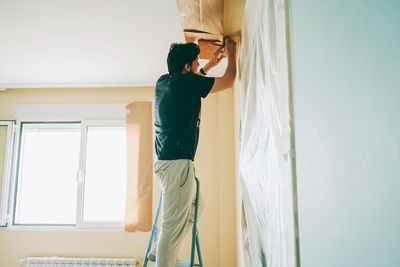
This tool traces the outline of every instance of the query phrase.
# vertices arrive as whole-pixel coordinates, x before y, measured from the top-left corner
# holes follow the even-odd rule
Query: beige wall
[[[196,161],[196,169],[197,175],[200,179],[202,192],[206,201],[206,209],[200,221],[200,238],[203,260],[206,266],[236,266],[236,244],[235,181],[233,108],[233,91],[229,90],[218,94],[210,96],[203,100],[201,134]],[[102,232],[57,232],[11,231],[6,228],[0,228],[0,266],[17,266],[20,259],[29,256],[74,256],[143,257],[150,233]],[[54,104],[77,103],[129,103],[134,101],[153,100],[153,88],[74,88],[72,89],[14,89],[4,92],[0,92],[0,119],[14,119],[13,113],[15,104],[50,103]],[[188,237],[181,249],[181,258],[189,258],[190,245]],[[158,200],[158,193],[154,198]]]
[[[5,155],[7,136],[7,132],[8,126],[1,126],[0,124],[0,188],[4,180],[2,178],[4,170]],[[2,191],[0,191],[0,200],[1,202],[2,195]]]
[[[236,266],[244,266],[243,246],[241,238],[242,234],[241,224],[242,198],[237,166],[239,155],[239,138],[240,116],[238,86],[238,78],[234,86],[234,91],[231,91],[229,98],[230,103],[233,103],[234,108],[220,110],[221,114],[224,112],[230,112],[230,121],[229,123],[230,131],[234,133],[229,143],[232,143],[235,149],[232,156],[229,160],[234,162],[235,168],[230,169],[232,177],[235,177],[235,181],[236,195],[233,200],[235,204],[236,223],[236,234],[237,238],[235,243],[236,247]],[[238,59],[239,57],[239,49],[241,41],[241,34],[244,11],[246,0],[224,0],[224,34],[232,37],[237,43]],[[237,70],[238,75],[237,76],[239,79],[239,67]]]

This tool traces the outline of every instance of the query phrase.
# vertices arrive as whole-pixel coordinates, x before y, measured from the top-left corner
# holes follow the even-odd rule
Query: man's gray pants
[[[161,187],[162,193],[162,206],[161,229],[160,235],[157,246],[156,261],[157,267],[177,267],[178,252],[184,236],[191,230],[193,225],[196,190],[195,173],[194,165],[192,160],[180,159],[182,160],[157,160],[154,166],[155,178]],[[204,206],[202,198],[199,198],[198,216],[202,213]]]

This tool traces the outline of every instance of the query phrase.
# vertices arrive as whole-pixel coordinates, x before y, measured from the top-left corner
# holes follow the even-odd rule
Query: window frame
[[[116,222],[109,222],[105,221],[101,222],[92,222],[83,220],[84,200],[84,192],[85,178],[84,174],[86,173],[86,165],[87,137],[88,127],[93,126],[103,127],[112,126],[126,126],[126,120],[120,120],[116,119],[114,120],[85,120],[81,122],[81,142],[80,149],[79,167],[77,175],[78,187],[76,222],[76,227],[83,229],[109,229],[120,230],[124,228],[124,221]]]
[[[0,227],[7,227],[9,222],[9,207],[11,179],[12,175],[13,151],[14,153],[13,146],[15,137],[14,132],[16,120],[0,120],[0,126],[7,126],[6,144],[4,156],[4,169],[2,175],[3,175],[2,180],[2,186],[1,188],[2,192],[2,196],[0,200]]]
[[[80,120],[65,120],[61,121],[45,120],[38,121],[30,120],[17,120],[14,130],[13,158],[11,182],[10,186],[8,186],[10,192],[9,196],[8,211],[9,209],[8,224],[8,229],[13,231],[17,230],[26,231],[112,231],[120,232],[124,230],[124,221],[114,222],[87,222],[83,221],[83,197],[85,180],[84,179],[84,169],[86,157],[87,133],[87,128],[90,126],[122,126],[126,127],[126,123],[125,119],[118,118],[118,119],[109,118],[105,119],[92,119],[88,120],[84,119]],[[80,123],[80,144],[79,163],[76,176],[77,182],[77,194],[76,219],[75,224],[15,224],[15,216],[19,181],[18,176],[19,175],[21,150],[22,130],[23,124],[42,124],[57,124]]]

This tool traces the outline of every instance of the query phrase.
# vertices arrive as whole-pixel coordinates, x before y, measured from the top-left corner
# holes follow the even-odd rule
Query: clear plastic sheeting
[[[241,120],[240,139],[239,173],[242,185],[243,207],[243,218],[242,223],[245,266],[252,267],[260,266],[279,267],[295,266],[295,240],[294,233],[292,179],[290,150],[291,150],[287,54],[285,16],[285,2],[276,0],[247,0],[246,4],[242,30],[242,39],[240,51],[240,74],[239,89]]]

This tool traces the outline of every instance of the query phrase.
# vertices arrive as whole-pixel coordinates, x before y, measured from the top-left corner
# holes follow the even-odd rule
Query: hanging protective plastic
[[[241,121],[239,170],[242,186],[244,220],[242,221],[245,266],[291,267],[295,265],[292,180],[290,150],[290,125],[286,47],[285,6],[284,1],[272,0],[247,0],[242,29],[242,39],[240,53],[240,81],[239,85],[240,95]]]

